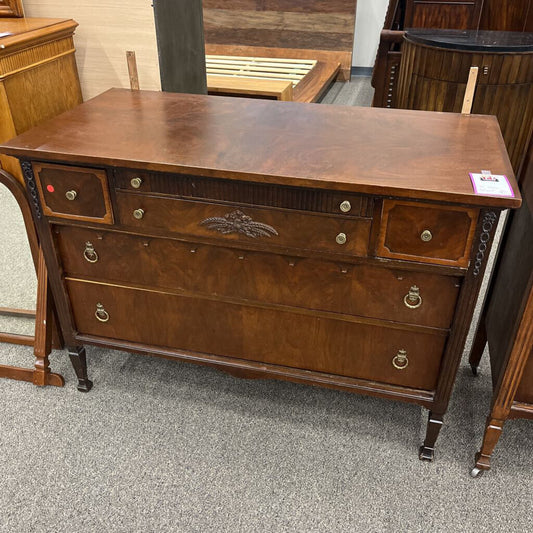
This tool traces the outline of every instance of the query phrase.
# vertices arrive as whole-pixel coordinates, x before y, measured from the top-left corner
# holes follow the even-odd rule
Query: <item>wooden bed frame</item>
[[[206,55],[211,56],[239,56],[247,58],[284,59],[291,63],[309,59],[316,62],[310,72],[289,90],[287,81],[267,80],[254,81],[254,77],[239,77],[232,75],[224,80],[218,75],[215,80],[208,72],[208,91],[214,94],[234,94],[266,97],[304,102],[316,102],[334,79],[342,81],[350,81],[356,7],[356,0],[257,0],[203,0],[203,8]]]

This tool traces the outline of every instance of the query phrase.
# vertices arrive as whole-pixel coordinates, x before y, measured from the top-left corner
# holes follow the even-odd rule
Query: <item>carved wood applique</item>
[[[227,214],[223,217],[213,217],[203,220],[200,224],[211,230],[217,231],[223,234],[239,233],[252,238],[277,236],[278,232],[272,227],[266,224],[254,221],[250,216],[246,215],[240,210],[236,210]]]

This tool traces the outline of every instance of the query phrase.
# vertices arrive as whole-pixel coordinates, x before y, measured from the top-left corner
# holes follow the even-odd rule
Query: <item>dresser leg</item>
[[[434,457],[434,446],[443,423],[443,415],[431,412],[430,412],[424,444],[420,447],[419,454],[420,460],[432,461]]]
[[[479,364],[483,354],[487,341],[487,335],[485,323],[485,312],[483,312],[481,316],[476,334],[473,341],[471,350],[469,358],[469,363],[471,367],[473,374],[477,376],[478,368]]]
[[[78,390],[82,392],[89,392],[94,384],[88,378],[87,372],[86,353],[84,346],[76,346],[68,349],[70,359],[78,378]]]
[[[472,477],[477,477],[484,471],[490,470],[491,466],[491,457],[503,430],[503,421],[489,417],[487,420],[484,436],[481,449],[475,456],[476,463],[474,468],[471,473]]]

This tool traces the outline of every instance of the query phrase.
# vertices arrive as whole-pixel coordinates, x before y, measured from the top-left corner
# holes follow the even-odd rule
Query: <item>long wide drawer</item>
[[[76,324],[80,333],[196,352],[206,353],[358,378],[427,390],[435,389],[441,357],[446,340],[446,335],[366,324],[258,307],[179,296],[171,294],[68,279],[67,283]]]
[[[250,242],[274,246],[334,252],[359,256],[366,256],[368,251],[371,223],[371,219],[306,213],[292,210],[248,207],[128,193],[117,191],[116,196],[119,220],[121,225],[147,231],[155,229],[164,230],[183,235],[217,238],[224,241],[228,240]]]
[[[461,280],[455,277],[362,265],[352,265],[334,261],[310,258],[298,258],[281,255],[184,242],[169,239],[140,237],[116,232],[91,230],[78,227],[57,226],[55,230],[63,267],[67,276],[93,279],[208,295],[348,314],[440,328],[449,328],[452,320]]]

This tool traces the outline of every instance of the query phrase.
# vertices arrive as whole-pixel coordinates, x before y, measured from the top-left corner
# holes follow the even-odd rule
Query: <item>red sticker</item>
[[[54,185],[47,185],[47,190],[48,192],[53,193],[55,190],[53,186]]]

